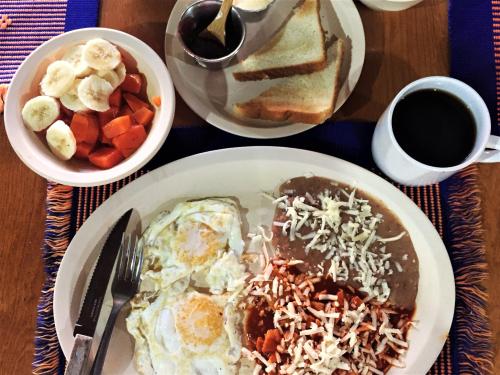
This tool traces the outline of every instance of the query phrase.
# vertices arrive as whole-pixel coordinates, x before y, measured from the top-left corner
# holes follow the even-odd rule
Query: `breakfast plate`
[[[247,36],[242,48],[231,65],[224,69],[211,71],[201,67],[185,53],[177,35],[177,26],[184,10],[195,1],[191,0],[178,0],[174,6],[167,25],[164,44],[166,61],[177,91],[194,112],[211,124],[233,134],[254,138],[276,138],[297,134],[313,127],[313,125],[298,123],[274,122],[236,117],[233,112],[233,105],[250,99],[283,79],[279,79],[245,82],[239,82],[234,79],[232,74],[237,65],[236,59],[240,60],[263,45],[265,41],[270,39],[289,16],[293,6],[299,2],[295,0],[273,2],[267,10],[257,15],[241,14],[246,24]],[[355,88],[361,73],[365,56],[365,37],[361,19],[353,1],[320,0],[320,17],[322,26],[326,33],[327,42],[333,36],[343,39],[346,43],[345,54],[340,73],[340,88],[336,102],[335,111],[343,105]]]
[[[97,255],[101,238],[106,235],[106,230],[130,207],[136,208],[141,218],[143,229],[162,211],[172,209],[177,203],[195,198],[228,196],[237,198],[241,204],[243,220],[251,228],[264,223],[270,226],[275,208],[268,199],[262,195],[262,191],[273,191],[275,187],[292,177],[307,175],[322,176],[352,186],[379,200],[400,219],[410,237],[417,255],[420,274],[414,319],[416,327],[410,329],[408,339],[411,345],[405,359],[406,368],[392,368],[388,374],[422,374],[428,371],[438,356],[446,340],[453,317],[455,297],[454,277],[446,249],[437,232],[423,212],[405,195],[389,183],[369,171],[340,159],[317,153],[295,149],[272,147],[249,147],[214,151],[185,158],[159,168],[134,181],[116,193],[99,207],[87,220],[76,234],[67,250],[59,270],[55,286],[54,299],[54,316],[58,338],[65,356],[69,357],[73,343],[73,328],[77,319],[86,284]],[[126,311],[118,319],[109,348],[105,370],[106,374],[136,374],[132,361],[134,343],[125,326]],[[97,343],[111,307],[111,297],[108,291],[96,332]]]

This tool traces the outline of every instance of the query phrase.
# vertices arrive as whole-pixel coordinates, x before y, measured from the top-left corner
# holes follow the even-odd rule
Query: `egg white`
[[[127,329],[135,340],[135,362],[137,370],[142,374],[197,375],[223,375],[236,374],[241,352],[241,314],[236,307],[238,293],[244,288],[246,276],[245,267],[241,261],[244,243],[241,232],[241,221],[237,204],[230,198],[212,198],[178,203],[171,212],[163,212],[153,220],[139,241],[144,248],[144,264],[141,276],[141,289],[131,302],[132,310],[127,319]]]
[[[241,220],[237,206],[234,201],[228,198],[211,198],[207,199],[178,203],[171,212],[164,212],[152,221],[141,239],[145,256],[141,287],[141,291],[152,291],[167,290],[171,293],[182,293],[186,288],[193,274],[198,274],[198,281],[203,283],[203,275],[208,275],[207,269],[213,265],[221,256],[228,252],[232,252],[238,259],[242,255],[244,243],[241,232]]]
[[[190,289],[180,296],[171,297],[161,294],[150,304],[145,308],[135,308],[127,319],[127,328],[134,337],[136,342],[135,359],[137,370],[143,374],[160,374],[183,375],[187,374],[220,375],[236,374],[236,364],[240,358],[241,348],[241,339],[239,325],[241,321],[241,317],[235,306],[229,302],[229,295],[206,295]],[[210,340],[206,342],[207,335],[200,328],[207,318],[211,321],[206,326],[214,328],[208,336]],[[196,302],[203,301],[210,309],[206,310],[200,309]],[[191,308],[192,315],[187,316],[183,313]],[[215,309],[222,314],[212,314]],[[187,326],[188,332],[184,330]]]

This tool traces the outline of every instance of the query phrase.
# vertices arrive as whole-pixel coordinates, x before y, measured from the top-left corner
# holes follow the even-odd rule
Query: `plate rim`
[[[182,6],[180,1],[178,1],[170,14],[165,31],[164,45],[164,55],[166,64],[171,74],[176,90],[189,108],[205,121],[218,128],[229,133],[249,138],[260,139],[272,139],[295,135],[306,131],[320,124],[306,124],[294,123],[273,127],[253,127],[239,124],[235,121],[228,120],[211,111],[210,107],[206,105],[204,100],[192,99],[194,95],[187,85],[185,85],[179,71],[172,60],[176,59],[168,54],[169,47],[168,46],[169,35],[175,35],[168,32],[175,26],[172,26],[175,7]],[[361,40],[356,45],[362,58],[359,70],[355,71],[352,76],[354,84],[346,89],[350,91],[343,101],[337,101],[334,114],[341,108],[353,93],[358,83],[362,73],[366,57],[366,37],[362,20],[359,12],[353,0],[345,0],[335,3],[335,0],[323,0],[330,2],[334,8],[336,3],[343,7],[349,8],[353,11],[352,15],[356,18],[356,28],[359,28]],[[347,79],[349,81],[351,74],[351,65]],[[338,91],[342,91],[347,82]],[[205,112],[207,115],[200,115]]]
[[[377,189],[388,190],[394,195],[391,200],[402,200],[414,216],[413,221],[419,224],[419,231],[426,234],[426,240],[433,249],[432,254],[440,257],[440,265],[447,269],[439,269],[441,292],[445,291],[451,300],[444,304],[440,313],[441,317],[433,322],[441,329],[445,328],[447,337],[450,331],[454,315],[456,299],[454,274],[449,256],[443,241],[434,226],[425,214],[409,197],[383,178],[368,170],[358,165],[334,156],[312,151],[288,147],[266,146],[249,146],[212,150],[184,157],[166,164],[138,178],[122,188],[105,201],[90,215],[77,232],[68,246],[60,265],[55,281],[53,302],[54,320],[58,341],[65,356],[70,356],[72,345],[62,340],[64,317],[68,315],[69,307],[64,308],[65,304],[57,298],[63,292],[64,284],[63,275],[71,270],[66,271],[66,265],[74,256],[78,256],[78,240],[85,235],[88,226],[92,226],[94,221],[101,216],[112,216],[113,220],[118,218],[118,207],[127,205],[126,195],[130,193],[136,193],[142,189],[141,185],[145,186],[165,178],[169,179],[181,172],[201,165],[220,164],[226,162],[258,160],[269,160],[285,162],[296,162],[298,158],[303,163],[325,168],[324,163],[340,163],[349,168],[358,180],[373,179],[378,183]],[[426,371],[430,369],[438,357],[446,340],[442,340],[441,346],[434,355],[423,360]],[[287,158],[285,153],[293,153],[294,159]],[[86,254],[87,258],[92,249],[87,249]],[[373,198],[382,199],[378,195]],[[71,299],[67,305],[71,307]],[[365,175],[359,178],[359,174]],[[435,336],[441,338],[441,334]],[[203,164],[198,163],[202,160]]]

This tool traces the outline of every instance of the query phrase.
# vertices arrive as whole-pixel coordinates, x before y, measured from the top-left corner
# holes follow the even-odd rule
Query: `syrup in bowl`
[[[204,60],[216,60],[231,56],[238,50],[241,45],[245,35],[245,30],[244,25],[237,11],[233,8],[229,14],[226,23],[226,41],[225,46],[215,40],[200,35],[215,18],[221,6],[221,2],[216,0],[205,0],[194,4],[184,12],[179,23],[178,28],[179,35],[182,42],[187,53],[191,55],[195,58],[201,58]]]

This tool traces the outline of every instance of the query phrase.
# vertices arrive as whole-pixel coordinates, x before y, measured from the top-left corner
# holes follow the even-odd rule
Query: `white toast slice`
[[[319,124],[332,117],[340,88],[339,76],[344,53],[344,41],[339,38],[331,47],[331,57],[328,62],[327,67],[320,71],[304,75],[296,75],[282,79],[279,83],[265,91],[256,97],[244,103],[238,103],[234,105],[234,111],[237,116],[275,121],[284,121],[315,124]]]
[[[300,6],[294,9],[293,15],[270,41],[257,51],[246,58],[233,74],[234,78],[240,81],[257,80],[282,77],[298,74],[305,74],[323,69],[327,61],[324,30],[321,25],[319,13],[320,7],[319,0],[305,0]]]

